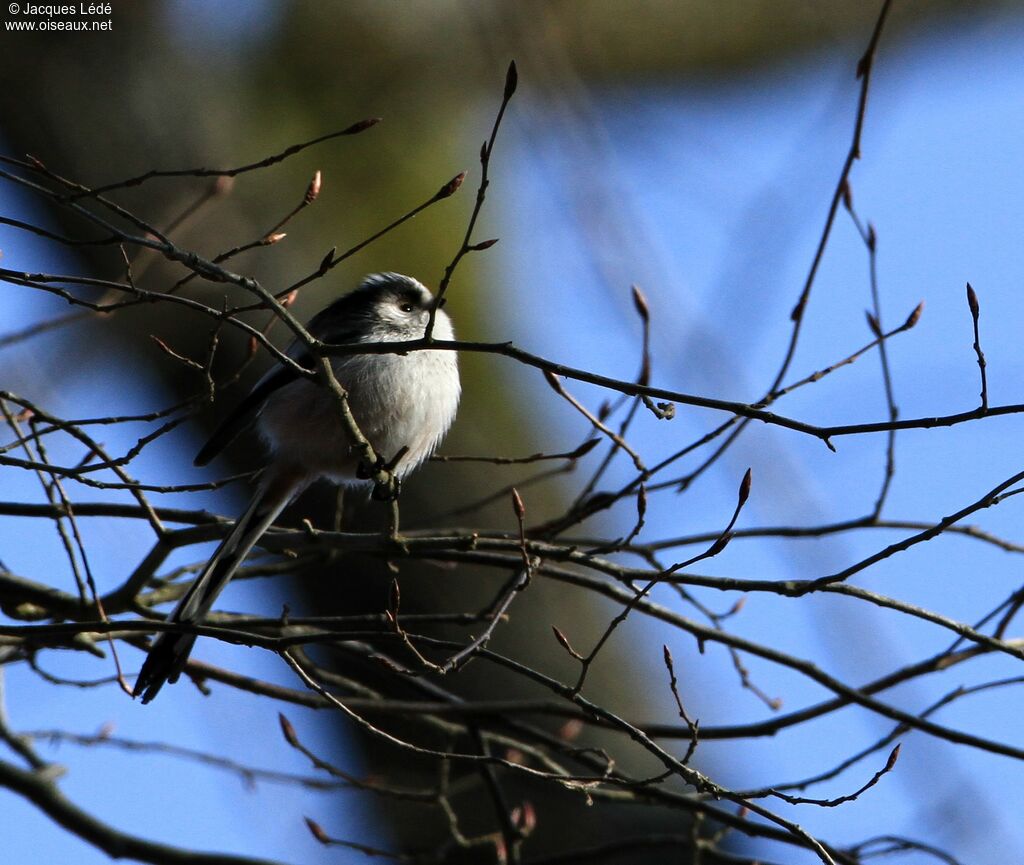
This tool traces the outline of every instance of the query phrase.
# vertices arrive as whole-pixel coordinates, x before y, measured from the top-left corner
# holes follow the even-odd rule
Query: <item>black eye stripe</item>
[[[406,312],[411,312],[422,305],[422,299],[420,295],[415,295],[410,293],[401,295],[396,298],[396,304],[401,311]]]

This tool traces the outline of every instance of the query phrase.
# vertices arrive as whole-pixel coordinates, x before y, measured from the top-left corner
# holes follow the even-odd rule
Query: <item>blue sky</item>
[[[624,378],[635,373],[640,333],[627,288],[637,281],[649,298],[654,318],[654,384],[689,392],[752,400],[761,394],[781,360],[789,332],[788,316],[806,276],[852,131],[858,84],[851,76],[860,46],[844,46],[745,77],[592,93],[581,124],[567,132],[558,122],[559,106],[519,105],[519,140],[499,168],[496,186],[511,223],[502,232],[501,279],[518,290],[499,292],[504,312],[490,337],[509,337],[544,355]],[[890,344],[897,404],[905,418],[974,408],[979,387],[964,283],[971,281],[980,295],[991,404],[1023,401],[1019,330],[1023,323],[1024,247],[1020,241],[1022,185],[1017,156],[1024,127],[1020,21],[993,15],[885,43],[877,63],[861,159],[851,175],[855,206],[877,228],[882,309],[891,328],[924,299],[922,323]],[[866,514],[877,496],[885,458],[883,436],[837,440],[838,455],[795,433],[752,427],[727,459],[683,498],[651,503],[647,539],[716,529],[727,521],[744,468],[754,468],[754,493],[740,525],[815,524]],[[1011,801],[986,791],[1016,788],[1021,770],[1009,760],[965,751],[916,735],[906,737],[899,770],[862,800],[834,811],[804,808],[795,813],[801,824],[839,843],[886,831],[943,840],[968,862],[1001,861],[1024,843]],[[817,660],[849,682],[863,682],[941,648],[946,636],[841,599],[795,602],[753,596],[731,626],[739,633]],[[943,431],[910,432],[897,439],[897,473],[886,516],[933,521],[965,505],[1020,468],[1017,419],[1004,419]],[[858,583],[960,617],[980,615],[1014,589],[1018,578],[1014,559],[961,540],[945,538],[867,572]],[[790,381],[829,365],[871,339],[863,314],[870,305],[867,253],[850,220],[841,212],[815,288]],[[890,724],[850,710],[836,719],[768,742],[708,744],[703,752],[727,783],[747,786],[811,774],[887,733]],[[877,532],[815,541],[736,543],[705,572],[778,579],[828,574],[901,537],[899,533]],[[774,407],[784,414],[823,424],[885,419],[877,355],[871,355]],[[688,653],[689,672],[698,679],[687,695],[706,724],[761,717],[767,713],[736,682],[722,653]],[[1013,690],[973,698],[939,716],[944,723],[1014,742],[1022,697]],[[686,443],[715,418],[683,408],[670,434],[665,423],[643,418],[633,442],[649,453]],[[954,686],[1008,665],[983,663],[892,694],[894,704],[916,712]],[[753,661],[763,687],[793,709],[824,696],[818,688]],[[680,638],[648,624],[632,633],[650,644],[641,669],[657,671],[662,641],[684,652]],[[832,797],[854,789],[884,762],[884,754],[815,793]],[[1013,537],[1020,514],[1012,501],[984,515],[983,524]],[[948,812],[968,798],[979,821],[962,835]],[[579,425],[568,408],[552,405],[552,423]],[[736,598],[704,593],[705,600],[723,610]],[[547,127],[563,132],[545,140],[537,131]],[[970,783],[983,766],[984,787]]]

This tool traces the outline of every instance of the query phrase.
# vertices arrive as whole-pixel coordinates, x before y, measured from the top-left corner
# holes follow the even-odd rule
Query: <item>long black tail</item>
[[[255,544],[299,490],[299,484],[279,478],[266,478],[258,488],[253,498],[233,528],[169,616],[167,621],[198,624],[204,619],[219,595]],[[176,682],[184,668],[196,639],[195,635],[164,631],[156,638],[136,680],[133,696],[142,695],[143,704],[150,703],[166,682]]]

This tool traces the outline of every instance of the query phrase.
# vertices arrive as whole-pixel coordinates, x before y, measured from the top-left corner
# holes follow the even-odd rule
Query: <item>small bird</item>
[[[360,455],[344,429],[333,393],[283,365],[270,370],[222,423],[195,457],[195,465],[204,466],[254,423],[270,453],[254,495],[232,529],[168,617],[168,622],[200,623],[251,549],[290,501],[320,477],[351,486],[368,484],[359,477]],[[333,373],[347,393],[349,406],[358,428],[399,480],[431,456],[455,418],[461,391],[455,351],[421,350],[407,353],[355,354],[331,357]],[[426,287],[413,278],[395,273],[369,274],[358,287],[317,314],[308,325],[309,334],[327,344],[350,344],[408,341],[423,338],[434,299]],[[166,682],[177,682],[195,641],[195,635],[164,632],[157,637],[138,676],[132,695],[150,703]],[[455,336],[447,313],[436,310],[433,335],[448,341]],[[295,341],[286,353],[301,366],[312,368],[313,359],[304,345]]]

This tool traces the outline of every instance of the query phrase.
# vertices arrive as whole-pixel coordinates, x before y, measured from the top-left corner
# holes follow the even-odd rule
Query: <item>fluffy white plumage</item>
[[[366,483],[357,476],[361,456],[346,431],[333,393],[281,365],[268,372],[214,433],[195,459],[203,466],[253,423],[268,446],[269,458],[252,501],[168,618],[170,622],[200,623],[245,557],[290,501],[311,483],[323,477],[348,485]],[[385,464],[395,460],[394,473],[402,478],[431,455],[454,420],[461,392],[456,355],[453,351],[424,350],[398,353],[338,355],[330,360],[335,376],[347,392],[350,409],[358,427]],[[326,344],[352,344],[410,341],[423,337],[434,298],[416,279],[391,272],[368,276],[358,288],[334,302],[310,321],[308,332]],[[157,636],[132,691],[147,704],[167,682],[175,682],[183,670],[196,638],[192,635],[167,631]],[[438,339],[452,339],[454,335],[449,316],[438,308],[433,333]],[[302,366],[313,368],[305,347],[297,342],[287,353]]]
[[[335,376],[348,393],[349,405],[358,427],[385,461],[389,461],[404,447],[408,450],[395,467],[396,474],[404,477],[432,454],[454,420],[461,393],[455,352],[426,350],[400,354],[356,354],[333,357],[331,363]],[[269,394],[256,424],[275,460],[299,466],[318,477],[328,477],[338,483],[357,483],[358,454],[350,452],[334,398],[313,382],[299,378]],[[368,277],[356,292],[365,292],[374,315],[356,339],[331,339],[331,332],[352,318],[351,308],[328,308],[310,324],[311,334],[327,342],[361,343],[415,340],[423,336],[433,298],[429,291],[413,278],[388,273]],[[443,310],[436,311],[434,336],[445,341],[455,338],[450,319]]]

